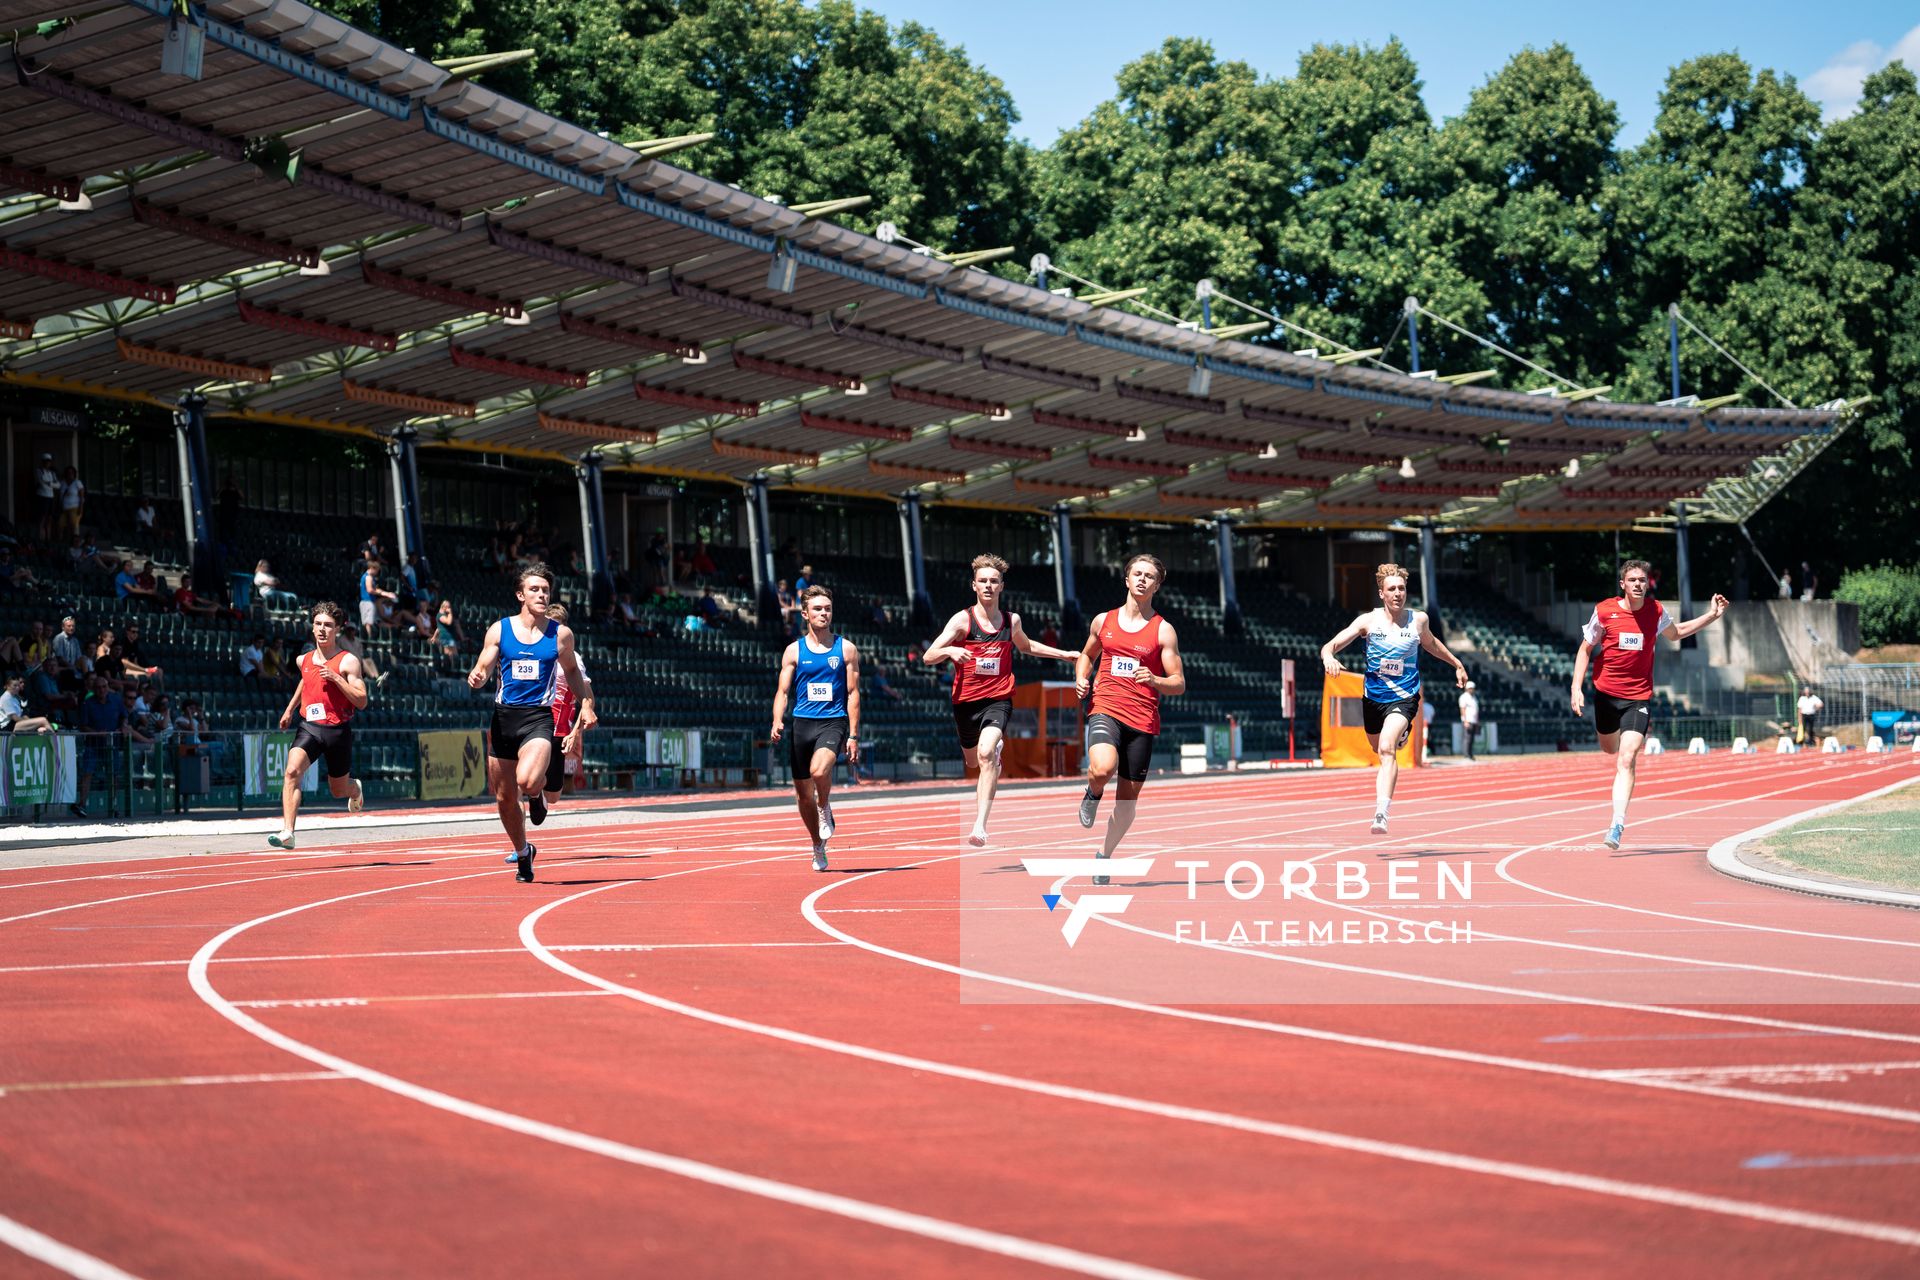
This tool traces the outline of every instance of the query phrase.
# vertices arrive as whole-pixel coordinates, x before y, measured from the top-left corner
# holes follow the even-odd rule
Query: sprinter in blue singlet
[[[859,762],[859,653],[856,646],[832,632],[832,599],[827,587],[809,586],[799,602],[806,629],[784,652],[773,709],[770,739],[777,744],[787,732],[785,718],[790,703],[794,714],[788,753],[800,817],[811,838],[814,870],[828,870],[826,846],[835,829],[829,798],[835,764],[843,749],[851,763]]]
[[[520,571],[515,590],[522,607],[517,614],[502,618],[488,629],[481,653],[467,680],[471,688],[483,689],[498,662],[500,679],[489,736],[488,780],[517,865],[516,879],[531,884],[536,847],[525,839],[525,818],[538,825],[547,817],[543,789],[554,743],[552,703],[555,696],[557,667],[573,688],[581,690],[582,715],[592,706],[593,696],[577,666],[573,631],[546,616],[552,593],[552,573],[543,565],[533,564]],[[524,817],[519,803],[523,794],[529,801]]]
[[[1396,564],[1380,564],[1375,574],[1382,606],[1358,617],[1320,649],[1327,676],[1338,675],[1346,670],[1333,655],[1360,636],[1367,636],[1363,721],[1369,744],[1381,758],[1376,781],[1376,806],[1370,829],[1374,835],[1386,834],[1390,804],[1398,773],[1397,753],[1411,725],[1420,717],[1421,692],[1418,659],[1422,649],[1454,666],[1457,686],[1466,687],[1466,669],[1431,631],[1426,613],[1407,608],[1408,572]]]

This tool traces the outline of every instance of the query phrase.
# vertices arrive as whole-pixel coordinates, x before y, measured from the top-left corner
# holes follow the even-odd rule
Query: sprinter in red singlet
[[[1159,700],[1162,695],[1181,695],[1187,688],[1175,629],[1154,611],[1152,600],[1164,580],[1165,568],[1156,557],[1141,553],[1127,560],[1124,577],[1129,598],[1119,608],[1096,615],[1076,666],[1076,688],[1084,700],[1091,688],[1092,706],[1087,722],[1089,784],[1077,811],[1082,827],[1092,827],[1104,789],[1117,772],[1120,778],[1118,795],[1098,858],[1110,858],[1134,819],[1137,797],[1147,776],[1155,738],[1160,728]],[[1107,884],[1107,876],[1096,876],[1094,884]]]
[[[336,645],[344,614],[339,605],[323,600],[310,610],[314,647],[297,658],[298,685],[278,724],[284,730],[298,723],[283,779],[283,827],[279,833],[268,837],[269,846],[293,850],[297,816],[301,802],[300,781],[315,759],[325,759],[330,792],[337,798],[346,799],[350,813],[363,809],[363,786],[350,773],[352,732],[348,721],[367,704],[368,695],[359,658]]]
[[[1604,843],[1608,849],[1618,849],[1623,839],[1627,807],[1634,788],[1638,755],[1650,730],[1655,642],[1661,633],[1671,630],[1678,641],[1719,620],[1729,605],[1727,598],[1715,593],[1707,614],[1676,624],[1657,600],[1650,597],[1651,567],[1645,560],[1628,560],[1621,567],[1620,596],[1599,602],[1583,630],[1572,671],[1571,708],[1576,717],[1584,713],[1583,683],[1592,654],[1598,653],[1594,679],[1595,724],[1602,752],[1618,757],[1612,791],[1613,815]]]
[[[966,766],[979,769],[975,819],[967,842],[976,848],[987,844],[987,823],[1000,775],[1003,739],[1011,716],[1015,679],[1012,667],[1013,651],[1073,662],[1078,655],[1028,639],[1018,615],[1000,609],[1008,563],[996,555],[983,554],[972,560],[972,586],[976,596],[975,605],[954,615],[923,657],[929,667],[950,660],[955,666],[952,694],[954,720]]]

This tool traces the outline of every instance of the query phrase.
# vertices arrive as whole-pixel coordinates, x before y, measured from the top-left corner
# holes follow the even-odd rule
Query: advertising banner
[[[251,801],[265,801],[280,797],[289,752],[294,738],[292,731],[247,733],[243,737],[243,778],[246,798]],[[301,791],[306,792],[318,791],[321,765],[314,763],[301,779]]]
[[[486,792],[486,769],[481,733],[477,731],[439,731],[418,733],[418,761],[420,797],[424,800],[452,799],[478,797]]]
[[[74,737],[65,734],[49,735],[12,734],[6,737],[4,768],[0,768],[0,804],[20,806],[73,803],[76,797],[76,753]]]
[[[651,765],[685,768],[702,768],[701,749],[701,731],[677,729],[647,729],[646,734],[646,762]]]

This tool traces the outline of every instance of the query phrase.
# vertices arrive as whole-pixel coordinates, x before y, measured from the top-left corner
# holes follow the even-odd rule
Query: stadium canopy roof
[[[1804,411],[1633,405],[1486,389],[1286,353],[1004,279],[958,261],[834,225],[824,214],[755,197],[526,107],[293,0],[225,0],[191,12],[206,41],[198,79],[162,73],[170,0],[105,0],[50,35],[34,27],[73,11],[30,0],[0,0],[0,26],[23,32],[0,66],[0,276],[0,376],[17,384],[166,403],[197,387],[218,415],[374,436],[412,425],[423,443],[569,461],[592,449],[618,468],[734,480],[765,473],[785,484],[880,497],[915,489],[941,501],[1162,519],[1230,512],[1253,523],[1375,526],[1412,517],[1460,527],[1613,527],[1689,498],[1699,518],[1741,519],[1845,426],[1846,405]]]

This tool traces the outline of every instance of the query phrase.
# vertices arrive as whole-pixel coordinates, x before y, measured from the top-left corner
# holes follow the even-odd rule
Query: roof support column
[[[207,399],[199,392],[188,392],[180,397],[174,414],[189,561],[202,595],[219,599],[226,585],[218,545],[212,535],[207,505],[211,490],[211,472],[205,432]]]
[[[403,426],[395,432],[387,444],[394,497],[399,562],[395,572],[402,572],[415,554],[426,560],[421,529],[417,464],[417,429]],[[417,587],[424,588],[426,575],[422,574]]]
[[[1677,502],[1675,506],[1675,549],[1678,598],[1678,621],[1685,622],[1691,613],[1692,593],[1688,518],[1686,502]],[[1691,638],[1682,641],[1683,647],[1690,647]]]
[[[1416,297],[1408,296],[1403,303],[1403,311],[1408,327],[1410,354],[1410,365],[1409,372],[1417,374],[1421,372],[1418,330],[1419,303]]]
[[[1082,625],[1082,617],[1075,584],[1073,542],[1070,514],[1066,504],[1058,504],[1052,510],[1051,532],[1057,596],[1062,618],[1062,632],[1070,640]]]
[[[590,586],[589,597],[591,614],[598,615],[610,609],[613,601],[613,580],[606,538],[606,522],[602,481],[603,459],[598,453],[589,452],[582,454],[576,469],[580,495],[583,541]]]
[[[1223,616],[1223,629],[1230,635],[1238,635],[1242,628],[1242,616],[1236,588],[1234,565],[1234,535],[1232,523],[1224,514],[1215,517],[1216,547],[1221,607]]]
[[[922,496],[917,492],[910,492],[903,495],[899,505],[906,590],[913,624],[923,629],[933,625],[933,611],[926,583],[921,521]]]
[[[1423,600],[1425,610],[1429,616],[1429,624],[1436,636],[1445,637],[1439,610],[1437,538],[1431,519],[1422,522],[1420,535]]]
[[[768,483],[765,475],[755,475],[746,482],[746,509],[754,591],[757,613],[763,628],[778,631],[784,624],[774,586],[770,521],[767,494]]]

